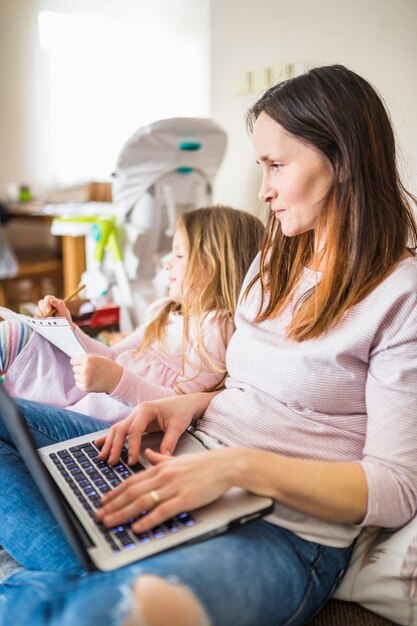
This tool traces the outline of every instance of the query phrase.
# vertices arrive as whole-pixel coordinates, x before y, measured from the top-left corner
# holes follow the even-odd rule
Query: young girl
[[[19,321],[0,322],[0,357],[8,391],[17,397],[45,402],[113,422],[125,417],[133,406],[145,400],[165,397],[200,390],[212,390],[221,386],[225,376],[225,351],[234,329],[233,318],[240,288],[247,269],[261,246],[263,226],[259,219],[246,212],[223,206],[214,206],[185,213],[179,218],[173,240],[172,256],[166,266],[169,282],[169,299],[151,308],[151,320],[111,348],[84,334],[72,321],[70,313],[63,301],[49,295],[39,302],[36,314],[41,318],[54,307],[59,315],[68,319],[87,353],[71,359],[37,334],[28,332],[27,326]]]

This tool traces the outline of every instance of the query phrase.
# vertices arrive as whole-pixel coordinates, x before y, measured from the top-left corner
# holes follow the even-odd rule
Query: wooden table
[[[61,242],[63,286],[64,295],[71,293],[76,289],[80,281],[81,275],[86,270],[85,239],[83,236],[76,237],[65,235],[60,237]],[[50,226],[54,217],[46,213],[43,204],[29,203],[16,204],[7,206],[7,212],[11,219],[26,220],[35,220],[45,222]],[[37,260],[34,256],[32,264],[35,272]],[[39,269],[39,273],[45,270]]]

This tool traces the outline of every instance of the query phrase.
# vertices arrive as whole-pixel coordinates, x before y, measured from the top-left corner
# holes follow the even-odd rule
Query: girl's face
[[[172,249],[172,254],[165,266],[168,275],[169,287],[169,298],[180,305],[182,302],[182,286],[188,260],[188,248],[186,240],[181,229],[177,229],[174,234]]]
[[[262,168],[262,184],[259,193],[259,199],[270,204],[271,211],[275,214],[276,219],[280,220],[282,232],[289,238],[317,228],[319,217],[323,208],[323,202],[333,180],[333,173],[331,165],[327,158],[311,146],[302,142],[292,135],[265,113],[261,112],[255,124],[253,134],[253,141],[256,157]]]

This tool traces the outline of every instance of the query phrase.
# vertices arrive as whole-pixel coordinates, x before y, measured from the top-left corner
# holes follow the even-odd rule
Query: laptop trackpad
[[[182,434],[177,444],[174,454],[174,456],[189,453],[199,453],[206,450],[201,442],[192,434],[186,431],[186,432]],[[154,433],[145,433],[142,439],[141,453],[143,456],[144,450],[148,447],[159,452],[161,443],[163,438],[163,433],[159,432]]]

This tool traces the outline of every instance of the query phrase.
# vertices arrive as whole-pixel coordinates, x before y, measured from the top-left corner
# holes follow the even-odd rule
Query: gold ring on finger
[[[153,490],[149,492],[149,494],[153,502],[154,507],[155,506],[159,504],[161,500],[161,499],[157,491],[155,490]]]

